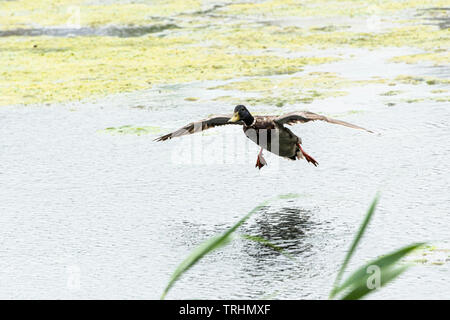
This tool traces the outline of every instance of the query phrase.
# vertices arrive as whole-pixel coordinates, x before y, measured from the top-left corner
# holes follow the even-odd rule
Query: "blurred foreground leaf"
[[[240,226],[252,215],[263,207],[267,205],[268,201],[266,201],[256,207],[252,210],[234,225],[221,235],[212,238],[204,242],[200,245],[180,264],[171,277],[168,284],[165,289],[160,299],[164,299],[167,293],[173,285],[180,277],[184,273],[188,270],[207,254],[219,248],[224,246],[234,239],[232,236],[235,230]]]
[[[399,263],[402,258],[414,250],[424,245],[424,243],[418,243],[407,246],[390,253],[372,261],[361,267],[350,276],[340,285],[343,274],[363,235],[375,211],[379,196],[377,195],[369,208],[356,236],[353,241],[335,280],[332,290],[330,294],[330,298],[334,298],[338,293],[345,292],[342,299],[347,300],[359,299],[370,293],[376,289],[382,287],[392,280],[396,278],[410,267],[410,265],[404,264],[399,266]]]
[[[398,265],[398,264],[402,258],[414,250],[425,244],[423,243],[417,243],[402,248],[382,257],[372,261],[360,268],[347,278],[345,282],[335,290],[335,294],[336,294],[345,290],[347,292],[343,298],[344,299],[359,299],[376,289],[382,287],[408,269],[412,265],[408,264]],[[373,281],[377,281],[374,277],[378,277],[379,284],[374,284]]]
[[[364,220],[360,227],[358,232],[353,241],[351,246],[337,275],[330,295],[330,299],[334,297],[340,281],[345,270],[355,250],[365,231],[371,219],[377,205],[379,196],[377,195],[373,201],[367,212]]]

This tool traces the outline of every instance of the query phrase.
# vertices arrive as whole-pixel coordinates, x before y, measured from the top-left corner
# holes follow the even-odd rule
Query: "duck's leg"
[[[263,149],[262,147],[258,155],[257,160],[255,167],[258,167],[260,170],[264,165],[268,165],[267,164],[262,154]]]
[[[319,165],[318,164],[318,162],[304,151],[303,148],[302,148],[300,143],[297,144],[302,154],[308,162],[310,162],[315,166]]]

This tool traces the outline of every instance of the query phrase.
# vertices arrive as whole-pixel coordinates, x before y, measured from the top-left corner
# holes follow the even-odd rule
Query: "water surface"
[[[425,241],[436,246],[443,256],[437,264],[431,252],[426,263],[419,263],[386,288],[372,294],[372,299],[440,299],[449,297],[450,223],[450,136],[447,80],[450,75],[448,66],[426,63],[416,64],[394,63],[390,59],[396,56],[423,53],[422,49],[385,47],[377,48],[332,48],[300,51],[283,48],[265,48],[263,52],[284,57],[341,57],[337,62],[301,66],[298,73],[267,75],[270,80],[308,76],[309,72],[334,73],[351,81],[388,80],[338,88],[348,93],[342,96],[312,99],[311,103],[288,103],[281,108],[269,104],[254,103],[247,106],[256,114],[275,114],[306,109],[338,118],[374,130],[373,134],[325,123],[309,123],[290,128],[302,138],[304,149],[320,163],[317,168],[304,161],[288,161],[264,152],[268,165],[260,171],[254,167],[259,149],[235,126],[212,129],[204,133],[159,143],[153,141],[157,136],[214,113],[231,113],[235,105],[255,96],[254,92],[225,90],[221,85],[254,78],[247,77],[154,86],[150,89],[73,102],[22,106],[1,106],[0,114],[0,298],[87,299],[158,299],[175,268],[201,242],[225,230],[257,205],[281,194],[296,193],[298,198],[273,200],[239,229],[239,233],[265,238],[293,257],[296,262],[261,244],[240,240],[206,257],[176,283],[166,298],[179,299],[326,299],[350,243],[377,190],[382,194],[375,216],[349,267],[351,271],[367,261],[407,244]],[[324,33],[335,22],[339,28],[366,31],[369,25],[357,19],[317,18],[274,18],[252,17],[251,23],[324,28]],[[77,29],[78,37],[105,32],[99,35],[138,36],[156,30],[137,27],[111,28]],[[205,11],[186,15],[205,22],[204,29],[233,19],[218,20],[228,7],[218,2],[218,6],[205,6]],[[69,36],[70,29],[30,28],[31,35]],[[426,20],[445,29],[448,21],[440,15]],[[411,83],[394,79],[403,74],[422,80]],[[174,29],[166,32],[180,32],[188,36],[191,31]],[[385,20],[378,31],[392,26]]]
[[[182,278],[169,294],[167,298],[314,298],[326,298],[336,273],[354,234],[377,190],[383,192],[380,204],[372,223],[351,265],[352,269],[367,260],[411,242],[429,241],[447,249],[449,245],[449,146],[450,130],[446,122],[450,112],[445,104],[427,101],[414,103],[401,102],[386,108],[378,94],[386,89],[383,85],[352,92],[349,96],[316,101],[307,106],[309,110],[323,112],[377,131],[376,135],[324,123],[310,123],[293,127],[294,132],[302,137],[305,149],[321,163],[317,168],[305,162],[284,160],[265,153],[269,165],[260,171],[254,168],[258,147],[247,140],[237,127],[213,129],[206,133],[161,143],[152,142],[156,135],[109,135],[100,130],[127,124],[156,126],[163,133],[211,113],[230,113],[232,105],[183,101],[186,95],[206,96],[212,83],[193,83],[116,96],[98,101],[43,107],[1,107],[0,158],[0,232],[3,238],[0,253],[1,285],[0,298],[158,298],[175,267],[200,242],[225,229],[262,201],[284,193],[298,193],[300,198],[273,201],[244,225],[239,232],[266,238],[297,259],[298,265],[282,255],[258,244],[241,240],[207,257]],[[446,279],[450,266],[446,264],[433,266],[426,265],[413,268],[387,288],[374,294],[371,298],[447,298],[450,292]],[[381,70],[362,64],[345,71],[356,76],[368,68],[376,75]],[[74,270],[80,274],[80,288],[71,288],[67,281]],[[424,68],[405,66],[411,72],[425,74]],[[190,161],[177,156],[186,152],[186,146],[193,157]],[[195,155],[195,143],[204,146],[202,156]],[[328,71],[344,67],[337,63],[328,65]],[[226,156],[228,161],[221,161],[218,152]],[[257,114],[259,107],[248,107]],[[440,71],[428,68],[429,73]],[[351,112],[357,105],[359,112]],[[425,84],[418,87],[427,90]]]

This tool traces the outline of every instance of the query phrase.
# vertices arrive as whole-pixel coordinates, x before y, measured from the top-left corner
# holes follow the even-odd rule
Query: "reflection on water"
[[[298,254],[308,252],[311,248],[312,244],[305,240],[317,225],[311,218],[312,214],[311,210],[303,209],[295,207],[283,207],[279,208],[265,207],[255,215],[255,222],[246,228],[244,232],[250,235],[260,237],[269,241],[287,253],[292,254]],[[256,252],[249,250],[249,254],[257,257],[275,255],[280,253],[270,248],[264,247]]]

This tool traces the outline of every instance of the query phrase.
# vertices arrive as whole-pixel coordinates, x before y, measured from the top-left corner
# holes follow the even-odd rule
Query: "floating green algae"
[[[73,100],[78,100],[88,96],[97,96],[148,88],[155,84],[168,83],[179,83],[200,80],[228,79],[241,76],[270,75],[297,72],[311,60],[312,63],[328,62],[333,58],[287,58],[271,55],[263,55],[237,54],[219,49],[194,47],[187,38],[159,38],[152,35],[138,38],[95,37],[60,38],[48,37],[11,37],[0,39],[2,50],[0,87],[6,88],[6,94],[0,95],[0,105]]]
[[[450,249],[442,248],[432,245],[428,245],[415,251],[412,255],[407,258],[405,262],[411,262],[415,264],[430,266],[439,266],[444,265],[450,262]]]
[[[423,98],[416,98],[414,99],[406,99],[406,101],[405,99],[406,103],[412,104],[410,103],[416,103],[423,102],[427,99]]]
[[[208,41],[219,47],[251,50],[273,48],[283,48],[298,51],[312,48],[319,49],[327,49],[341,47],[371,48],[390,47],[414,47],[432,51],[446,48],[450,39],[450,34],[448,30],[442,30],[435,26],[411,24],[392,28],[382,32],[357,32],[349,30],[343,31],[339,28],[335,31],[325,32],[314,29],[307,29],[296,26],[254,25],[241,24],[232,26],[222,25],[212,30],[204,29],[198,30],[191,36],[199,41]]]
[[[122,25],[145,25],[158,20],[157,18],[170,16],[185,12],[190,12],[201,8],[202,2],[198,0],[185,0],[181,1],[167,0],[157,0],[149,2],[126,2],[118,3],[83,0],[43,0],[39,1],[23,0],[17,0],[13,1],[2,1],[2,8],[0,11],[0,23],[2,29],[25,28],[36,25],[43,26],[65,26],[69,25],[96,26],[111,24]]]
[[[445,96],[441,97],[431,97],[430,99],[436,102],[440,102],[445,103],[443,102],[447,103],[450,102],[450,96]]]
[[[398,1],[381,0],[373,1],[331,0],[304,0],[300,2],[293,0],[271,0],[257,3],[239,3],[230,5],[220,9],[220,13],[224,14],[235,15],[240,14],[254,16],[286,17],[295,16],[305,17],[306,16],[331,17],[336,16],[349,16],[351,17],[359,15],[392,14],[407,9],[414,9],[436,7],[447,6],[448,2],[441,0],[420,0]]]
[[[380,95],[385,96],[392,96],[397,95],[401,93],[402,93],[402,91],[396,90],[390,90],[392,91],[388,91],[380,94]]]
[[[384,83],[385,79],[357,80],[351,80],[330,72],[310,72],[296,76],[292,76],[281,78],[254,77],[250,79],[240,81],[236,81],[223,85],[210,88],[213,89],[230,90],[230,93],[235,93],[235,95],[219,96],[216,100],[232,102],[239,98],[242,101],[252,105],[270,105],[280,107],[290,104],[306,104],[311,103],[316,99],[324,99],[332,97],[345,96],[349,92],[342,89],[360,86]],[[248,93],[257,94],[257,96],[242,98],[243,93]]]
[[[426,62],[431,63],[436,66],[441,65],[448,65],[450,62],[450,52],[446,51],[439,51],[441,52],[436,52],[416,54],[410,55],[398,56],[391,59],[391,61],[396,62],[402,62],[410,64]]]
[[[408,99],[404,99],[401,101],[405,101],[405,102],[410,104],[413,103],[417,103],[426,102],[428,101],[442,103],[446,103],[450,102],[450,96],[437,96],[439,97],[434,96],[432,97],[425,97]]]
[[[450,79],[439,78],[435,77],[430,77],[426,76],[424,77],[405,75],[398,75],[394,80],[400,83],[405,84],[420,85],[418,84],[438,85],[436,84],[442,85],[446,85],[450,84]]]
[[[101,130],[97,132],[104,133],[115,135],[136,135],[141,136],[139,135],[157,134],[163,131],[163,129],[159,127],[153,126],[142,126],[122,125],[124,126],[116,127],[109,127],[105,129]]]
[[[226,101],[232,103],[236,101],[250,105],[264,105],[271,106],[282,107],[286,105],[301,104],[308,104],[312,103],[316,99],[323,99],[332,97],[343,96],[348,94],[347,92],[339,91],[327,92],[319,93],[316,91],[311,90],[307,91],[297,92],[293,94],[285,94],[281,96],[272,95],[268,95],[261,97],[256,97],[242,98],[241,96],[231,97],[219,97],[214,99],[217,101]]]
[[[0,13],[0,31],[24,28],[55,27],[78,25],[98,28],[112,26],[150,26],[162,23],[177,24],[180,28],[134,38],[121,38],[109,36],[79,36],[75,37],[23,36],[0,37],[0,90],[0,105],[46,103],[75,100],[91,97],[99,97],[115,93],[146,89],[156,84],[171,84],[210,80],[222,80],[252,76],[264,76],[299,73],[306,66],[322,64],[342,59],[338,52],[333,56],[312,55],[300,57],[304,51],[321,49],[362,48],[381,50],[386,47],[413,47],[422,49],[424,53],[394,57],[391,61],[411,63],[431,62],[437,65],[448,65],[449,30],[419,23],[411,18],[418,9],[444,6],[446,2],[413,0],[394,2],[383,0],[360,3],[353,1],[301,1],[278,0],[253,3],[228,3],[214,9],[214,18],[208,17],[210,7],[199,0],[136,2],[126,1],[118,3],[83,0],[65,0],[34,2],[29,0],[3,1]],[[381,31],[359,32],[345,24],[333,25],[323,19],[312,27],[286,26],[273,24],[269,21],[262,23],[256,19],[245,19],[245,15],[253,15],[259,18],[294,17],[354,16],[369,17],[380,13],[396,22]],[[274,95],[268,91],[260,92],[253,102],[281,106],[297,101],[310,102],[316,99],[345,94],[342,88],[304,87],[297,95],[288,89]],[[408,11],[406,19],[393,18]]]
[[[333,32],[345,29],[348,29],[352,27],[348,26],[342,26],[330,25],[326,25],[328,26],[318,27],[313,27],[309,28],[310,31],[315,32]]]
[[[344,88],[352,86],[361,85],[384,83],[385,79],[357,80],[351,80],[331,72],[311,72],[300,75],[282,78],[276,78],[256,77],[246,80],[240,81],[236,81],[223,85],[210,88],[211,89],[237,90],[258,92],[288,89],[296,90],[304,88],[313,89],[317,88],[328,89]]]
[[[434,94],[436,94],[445,93],[449,91],[445,89],[437,89],[435,90],[431,90],[430,92]]]

